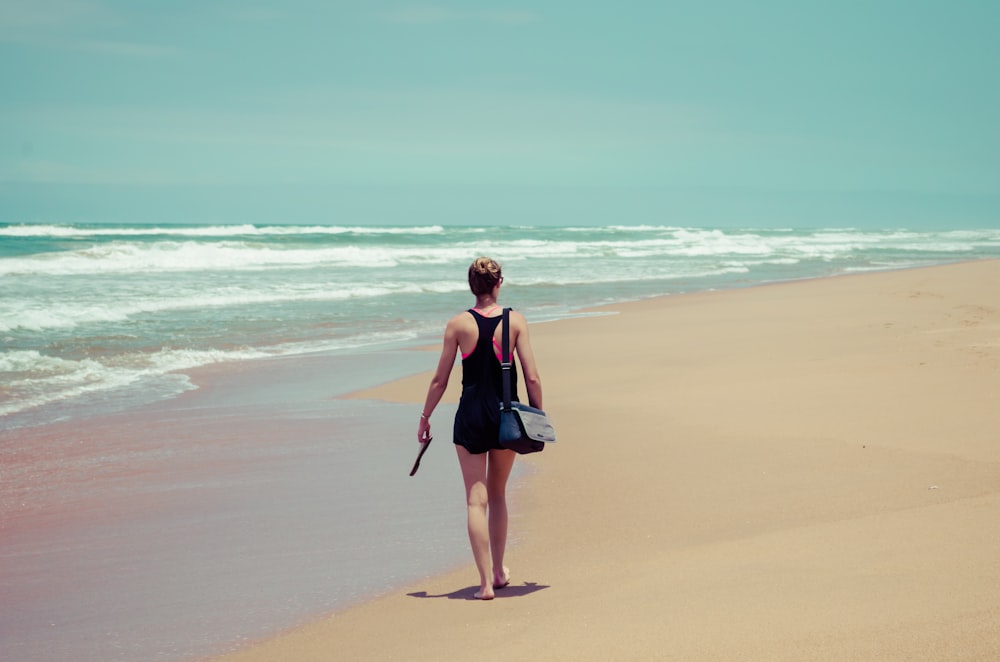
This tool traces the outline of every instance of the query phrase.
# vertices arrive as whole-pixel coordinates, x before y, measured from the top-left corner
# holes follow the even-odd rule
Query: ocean
[[[436,439],[415,478],[406,477],[415,452],[416,406],[337,398],[352,391],[435,367],[437,354],[410,350],[439,343],[445,320],[473,303],[466,281],[467,265],[478,255],[494,256],[505,268],[501,303],[520,309],[532,323],[584,315],[600,304],[809,278],[1000,257],[1000,230],[691,228],[664,226],[547,227],[351,227],[345,226],[0,224],[0,596],[0,648],[8,660],[182,660],[220,653],[471,561],[466,538],[461,483],[448,436],[453,406],[442,404],[434,414]],[[518,545],[516,495],[531,466],[520,462],[514,475],[511,547]],[[198,388],[191,376],[200,370],[214,374],[212,387]],[[557,449],[539,462],[558,461]]]
[[[537,322],[575,315],[589,306],[694,291],[1000,256],[1000,230],[708,229],[659,226],[551,227],[376,227],[257,225],[188,226],[0,224],[0,429],[28,426],[129,407],[176,395],[191,387],[184,370],[210,364],[316,353],[350,353],[436,342],[445,319],[471,304],[464,273],[474,256],[489,255],[502,263],[505,275],[504,301]]]

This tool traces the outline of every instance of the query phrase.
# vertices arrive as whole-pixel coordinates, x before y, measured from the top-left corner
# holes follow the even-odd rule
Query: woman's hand
[[[417,432],[418,443],[424,443],[430,440],[431,434],[431,427],[429,418],[425,417],[422,414],[418,425],[418,434]]]

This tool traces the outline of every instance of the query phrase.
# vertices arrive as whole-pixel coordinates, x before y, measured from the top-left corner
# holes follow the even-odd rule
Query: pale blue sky
[[[1000,216],[1000,1],[843,1],[568,2],[560,0],[428,3],[357,1],[254,3],[232,1],[4,0],[0,3],[0,222],[292,222],[349,224],[642,223],[685,225],[774,225],[998,226]]]

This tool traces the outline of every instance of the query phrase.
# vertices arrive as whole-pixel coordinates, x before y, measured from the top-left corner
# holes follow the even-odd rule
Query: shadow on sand
[[[549,586],[531,582],[526,582],[520,585],[511,584],[502,589],[496,589],[495,594],[497,599],[526,596],[535,592],[549,588]],[[456,600],[478,600],[473,596],[479,589],[478,585],[468,587],[459,589],[449,593],[437,594],[429,594],[425,591],[420,591],[406,594],[411,597],[420,598],[444,598]]]

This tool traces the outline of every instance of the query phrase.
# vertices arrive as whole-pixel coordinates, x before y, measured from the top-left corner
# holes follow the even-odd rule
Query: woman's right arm
[[[543,410],[542,399],[542,388],[540,376],[537,369],[530,340],[527,322],[523,316],[519,313],[512,311],[511,315],[518,332],[515,341],[515,350],[520,362],[521,370],[530,406]]]

